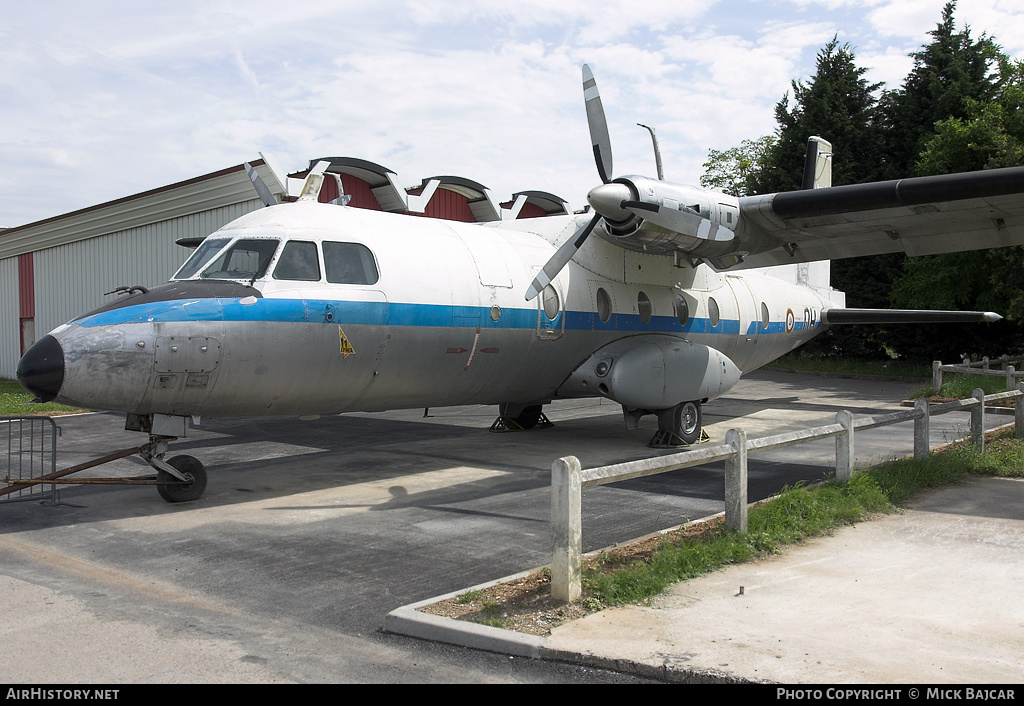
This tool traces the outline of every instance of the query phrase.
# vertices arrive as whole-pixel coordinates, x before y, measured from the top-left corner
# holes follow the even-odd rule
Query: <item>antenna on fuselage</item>
[[[661,156],[658,141],[656,135],[655,128],[638,122],[637,125],[646,129],[650,132],[652,140],[656,163],[656,169],[659,180],[664,180],[664,176]]]

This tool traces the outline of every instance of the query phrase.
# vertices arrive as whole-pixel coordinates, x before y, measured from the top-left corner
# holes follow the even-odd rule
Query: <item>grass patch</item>
[[[935,453],[924,459],[898,459],[859,473],[848,483],[786,488],[777,499],[751,509],[748,514],[748,533],[741,534],[716,528],[700,536],[677,539],[666,538],[662,546],[643,559],[616,566],[614,562],[593,562],[583,575],[584,600],[608,606],[647,601],[676,582],[703,575],[726,565],[748,561],[780,551],[784,547],[809,537],[827,534],[843,526],[867,519],[873,514],[895,512],[909,498],[920,491],[953,483],[973,474],[1018,477],[1024,477],[1024,442],[1004,434],[986,444],[986,451],[980,454],[967,442],[960,442],[941,453]]]
[[[995,394],[1006,390],[1004,376],[962,375],[944,373],[942,389],[939,394],[945,397],[962,398],[971,397],[975,388],[983,389],[986,395]]]
[[[29,404],[33,398],[31,394],[25,391],[16,381],[0,378],[0,416],[13,416],[51,414],[63,414],[83,411],[74,407],[50,403],[38,404]]]
[[[807,356],[798,351],[794,351],[770,363],[771,367],[804,372],[843,375],[869,375],[890,378],[916,377],[925,378],[931,377],[931,364],[914,363],[892,359],[872,361],[864,360],[851,360],[825,357]]]

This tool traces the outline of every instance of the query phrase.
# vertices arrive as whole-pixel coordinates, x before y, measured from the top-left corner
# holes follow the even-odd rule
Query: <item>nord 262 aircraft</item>
[[[529,429],[543,419],[542,405],[559,398],[605,397],[621,405],[627,427],[635,429],[642,415],[658,416],[654,445],[690,445],[702,439],[702,405],[726,393],[743,375],[794,349],[830,325],[856,323],[997,320],[996,313],[847,310],[843,294],[828,287],[828,266],[817,261],[889,252],[914,255],[1024,244],[1024,167],[830,188],[828,143],[811,139],[803,191],[738,198],[660,179],[642,176],[613,177],[609,134],[593,73],[583,66],[584,97],[600,183],[587,195],[592,214],[466,224],[316,203],[324,162],[312,171],[303,198],[280,206],[254,171],[251,176],[267,207],[247,214],[206,237],[169,282],[152,288],[124,287],[124,296],[56,328],[37,342],[19,362],[18,379],[38,400],[127,413],[127,427],[151,435],[142,455],[157,471],[162,496],[172,502],[197,499],[206,487],[206,469],[190,455],[165,459],[169,440],[185,436],[189,418],[312,415],[456,405],[497,404],[506,423]]]

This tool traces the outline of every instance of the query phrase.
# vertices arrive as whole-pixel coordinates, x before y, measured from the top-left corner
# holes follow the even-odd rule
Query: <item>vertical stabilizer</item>
[[[802,189],[808,189],[827,188],[832,186],[832,144],[820,137],[813,136],[808,139],[802,185]]]

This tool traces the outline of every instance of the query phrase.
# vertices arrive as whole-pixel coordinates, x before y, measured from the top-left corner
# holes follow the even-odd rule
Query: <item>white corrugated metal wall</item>
[[[263,205],[258,199],[211,210],[35,252],[35,312],[37,338],[74,317],[112,300],[116,295],[103,296],[119,286],[137,284],[149,287],[166,282],[192,251],[175,244],[178,238],[208,234],[246,213]]]

